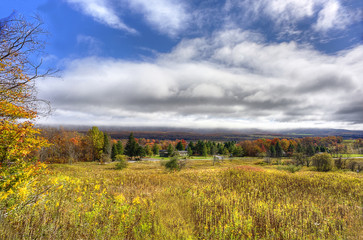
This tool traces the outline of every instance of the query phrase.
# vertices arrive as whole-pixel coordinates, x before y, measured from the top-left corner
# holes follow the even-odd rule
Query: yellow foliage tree
[[[24,161],[29,154],[47,144],[46,140],[39,136],[40,130],[34,127],[34,121],[37,116],[37,100],[35,94],[35,80],[51,73],[48,71],[43,74],[37,74],[41,64],[34,65],[31,60],[32,54],[39,52],[43,45],[42,41],[39,40],[39,34],[43,33],[41,26],[42,23],[37,19],[32,22],[26,20],[20,16],[14,14],[6,19],[0,19],[0,165],[0,169],[3,170],[11,164]]]

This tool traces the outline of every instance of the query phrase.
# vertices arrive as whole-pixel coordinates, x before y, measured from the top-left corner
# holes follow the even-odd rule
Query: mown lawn
[[[49,174],[38,178],[36,186],[38,195],[34,191],[31,196],[37,196],[35,200],[16,208],[2,215],[0,222],[0,239],[360,239],[362,235],[363,175],[352,172],[339,172],[319,173],[306,168],[294,173],[276,169],[270,166],[245,165],[244,160],[224,161],[214,166],[211,161],[188,161],[187,167],[179,172],[168,172],[157,162],[142,162],[130,163],[126,170],[114,170],[114,163],[103,165],[96,163],[79,163],[72,165],[48,165]]]

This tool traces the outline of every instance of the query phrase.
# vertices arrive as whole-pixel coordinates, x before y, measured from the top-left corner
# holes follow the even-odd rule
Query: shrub
[[[359,172],[363,170],[363,164],[360,163],[356,161],[350,161],[348,165],[348,167],[351,171],[355,171]]]
[[[184,166],[185,168],[185,162],[186,164],[185,160],[178,160],[180,159],[176,156],[173,157],[165,163],[165,168],[168,170],[174,171],[175,170],[180,171]]]
[[[285,160],[282,162],[282,165],[294,165],[294,161],[289,159]]]
[[[326,172],[331,170],[333,167],[334,163],[331,155],[327,153],[320,153],[322,154],[318,154],[314,155],[311,159],[313,164],[313,166],[315,166],[318,171],[322,171]]]
[[[127,168],[128,164],[126,158],[126,156],[124,155],[117,155],[116,154],[115,159],[117,162],[115,168],[119,170],[121,170],[125,168]]]
[[[103,153],[101,154],[100,163],[103,164],[109,162],[113,161],[112,160],[108,154]]]
[[[341,155],[339,158],[340,159],[335,160],[335,166],[339,169],[345,169],[347,164],[346,163],[346,159],[343,159]]]
[[[306,156],[302,153],[295,153],[293,156],[294,161],[295,165],[303,165],[305,164],[305,160]]]

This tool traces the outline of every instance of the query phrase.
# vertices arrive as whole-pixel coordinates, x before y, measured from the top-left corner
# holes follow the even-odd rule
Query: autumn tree
[[[99,128],[94,126],[88,131],[88,135],[92,144],[93,160],[96,161],[101,159],[101,156],[103,152],[104,142],[104,136],[103,132],[98,129]]]
[[[158,144],[154,144],[152,148],[153,153],[154,155],[158,155],[159,153],[160,148]]]
[[[191,146],[189,144],[187,148],[188,156],[192,156],[193,155],[193,151]]]
[[[37,78],[47,76],[51,71],[40,72],[41,61],[35,64],[32,60],[42,51],[43,43],[40,36],[45,32],[41,29],[42,23],[36,18],[29,21],[18,15],[14,14],[9,17],[4,19],[0,19],[0,161],[2,168],[6,167],[10,162],[17,162],[25,160],[29,154],[39,149],[47,144],[45,140],[39,136],[40,130],[34,127],[34,122],[38,115],[38,112],[41,101],[36,98],[35,82]]]
[[[62,128],[58,129],[52,128],[42,129],[42,135],[50,144],[50,146],[42,148],[39,152],[39,160],[44,162],[61,163],[71,163],[79,161],[84,161],[84,157],[82,153],[89,150],[90,144],[82,145],[82,140],[87,137],[75,131],[68,131]]]
[[[242,157],[244,153],[243,148],[240,146],[236,146],[234,150],[233,151],[233,156],[240,157]]]
[[[18,15],[13,15],[4,19],[0,19],[0,202],[2,215],[6,216],[7,209],[14,210],[20,205],[23,207],[30,203],[29,198],[35,197],[35,193],[30,191],[28,197],[24,199],[19,197],[20,193],[19,189],[29,189],[30,182],[33,181],[45,166],[44,164],[34,162],[37,152],[43,147],[48,146],[47,141],[40,136],[40,130],[34,127],[34,123],[39,113],[40,102],[36,96],[35,82],[38,78],[46,76],[49,72],[40,73],[39,69],[41,64],[33,61],[37,59],[42,47],[42,42],[40,36],[43,32],[41,28],[41,23],[37,18],[32,21],[28,21]]]
[[[202,150],[201,155],[206,157],[208,154],[208,149],[206,145],[204,144],[202,148]]]
[[[152,148],[148,145],[146,145],[144,149],[146,156],[152,156],[153,154]]]

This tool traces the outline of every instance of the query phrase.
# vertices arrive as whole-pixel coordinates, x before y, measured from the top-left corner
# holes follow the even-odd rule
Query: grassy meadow
[[[242,160],[226,160],[214,166],[211,161],[188,161],[186,168],[178,172],[169,172],[158,162],[144,161],[129,164],[129,168],[122,170],[114,170],[115,163],[100,165],[96,163],[78,163],[71,165],[49,165],[47,169],[49,173],[38,177],[28,190],[28,202],[17,205],[0,218],[0,239],[362,239],[363,175],[347,171],[340,171],[324,173],[313,171],[305,167],[294,173],[277,166],[258,166],[250,159],[246,161]]]

